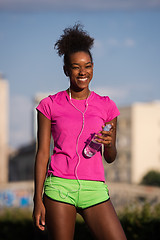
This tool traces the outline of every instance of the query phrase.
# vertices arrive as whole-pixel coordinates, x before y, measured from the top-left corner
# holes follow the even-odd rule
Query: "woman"
[[[114,102],[108,97],[102,97],[94,92],[89,90],[89,84],[93,76],[93,62],[90,50],[93,45],[94,40],[82,29],[81,25],[77,24],[70,28],[65,29],[63,34],[55,45],[59,56],[64,56],[64,73],[69,78],[70,86],[66,91],[62,91],[54,95],[51,95],[41,101],[37,108],[38,112],[38,147],[35,164],[35,182],[34,205],[33,217],[36,225],[39,229],[44,230],[46,224],[51,239],[62,240],[71,240],[74,236],[74,230],[77,210],[80,213],[96,238],[97,239],[122,240],[126,239],[125,235],[110,200],[107,187],[105,184],[104,171],[102,161],[102,149],[100,148],[95,155],[89,158],[84,153],[84,148],[90,140],[92,136],[96,133],[96,141],[104,145],[104,158],[109,163],[114,162],[116,155],[116,125],[119,112]],[[51,133],[54,140],[54,149],[48,171],[47,169],[49,157],[50,141]],[[111,130],[107,132],[103,130],[104,126],[108,123],[112,125]]]

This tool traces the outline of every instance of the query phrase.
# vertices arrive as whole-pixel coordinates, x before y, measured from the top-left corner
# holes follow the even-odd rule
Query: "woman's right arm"
[[[46,177],[48,162],[50,155],[50,148],[51,128],[51,121],[42,114],[42,113],[38,111],[38,141],[37,152],[35,160],[34,177],[34,200],[33,219],[35,224],[40,230],[44,230],[45,228],[45,209],[42,198],[44,182]]]

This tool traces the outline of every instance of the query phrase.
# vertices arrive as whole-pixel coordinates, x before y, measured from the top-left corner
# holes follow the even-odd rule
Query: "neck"
[[[81,100],[87,99],[90,95],[90,91],[91,90],[87,89],[80,91],[77,92],[73,90],[70,88],[68,89],[67,90],[68,95],[69,93],[70,98]]]

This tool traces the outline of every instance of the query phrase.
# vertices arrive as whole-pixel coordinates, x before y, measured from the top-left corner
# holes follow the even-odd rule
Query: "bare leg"
[[[72,240],[74,236],[75,223],[76,219],[76,210],[74,206],[68,204],[55,201],[52,200],[44,196],[44,203],[46,210],[46,223],[50,238],[53,240]]]
[[[126,238],[124,232],[122,228],[119,220],[114,209],[110,200],[108,201],[89,208],[82,211],[82,217],[83,215],[85,221],[88,225],[96,238],[96,239],[101,240],[126,240]]]

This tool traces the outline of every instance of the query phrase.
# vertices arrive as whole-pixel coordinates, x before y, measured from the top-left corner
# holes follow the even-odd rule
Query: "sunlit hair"
[[[55,43],[54,48],[56,49],[59,56],[63,56],[64,58],[64,65],[66,65],[66,67],[69,63],[69,60],[70,54],[77,52],[83,51],[88,53],[91,59],[91,62],[93,62],[92,55],[90,51],[90,50],[93,46],[94,42],[94,39],[90,37],[88,33],[87,32],[83,30],[83,26],[80,24],[75,24],[73,27],[65,28],[63,32],[65,33],[63,34],[62,34],[57,42]]]

